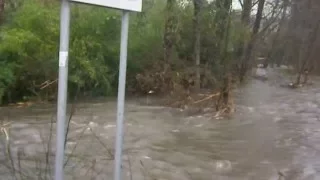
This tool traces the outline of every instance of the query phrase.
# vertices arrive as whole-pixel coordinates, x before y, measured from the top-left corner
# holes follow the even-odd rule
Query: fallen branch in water
[[[71,157],[74,153],[74,152],[78,145],[78,141],[82,138],[85,132],[89,125],[89,123],[84,127],[83,128],[78,137],[76,141],[75,141],[76,143],[74,147],[72,149],[70,155],[66,157],[66,160],[64,164],[64,168],[65,168],[69,161]],[[68,140],[67,138],[66,141]]]
[[[94,131],[93,132],[92,128],[89,127],[89,131],[90,130],[92,134],[100,144],[101,145],[102,145],[108,154],[110,159],[108,160],[114,160],[114,155],[111,151],[107,146],[107,145],[103,143],[103,141],[97,136],[99,135],[96,135]]]
[[[144,180],[146,180],[146,177],[150,177],[148,178],[154,180],[158,179],[154,177],[148,170],[144,164],[142,160],[140,160],[140,165],[141,165],[144,177]]]
[[[128,152],[127,156],[128,158],[129,170],[130,176],[130,180],[134,180],[133,179],[132,167],[130,158],[130,154]]]
[[[4,127],[1,127],[1,132],[5,135],[6,145],[6,155],[9,159],[8,161],[11,163],[12,177],[16,179],[17,179],[16,174],[16,172],[14,162],[12,155],[11,149],[10,138],[8,130]]]
[[[53,84],[57,82],[58,80],[57,78],[56,80],[49,82],[49,80],[45,82],[40,85],[40,87],[41,85],[40,90],[44,89]]]
[[[278,172],[278,180],[282,180],[286,178],[286,177],[283,172],[279,171]]]
[[[221,116],[222,114],[226,112],[228,108],[225,108],[219,111],[215,114],[214,118],[217,118]]]
[[[200,100],[193,102],[193,104],[195,104],[208,100],[212,98],[220,95],[220,93],[217,93],[210,95]]]

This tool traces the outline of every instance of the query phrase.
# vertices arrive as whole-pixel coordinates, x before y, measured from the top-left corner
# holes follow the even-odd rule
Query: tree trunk
[[[252,0],[244,0],[243,3],[243,8],[241,16],[241,22],[243,26],[243,28],[249,28],[250,20],[251,11],[252,7]],[[236,67],[240,74],[241,70],[241,67],[243,63],[243,59],[241,57],[243,56],[245,48],[245,39],[241,39],[241,41],[239,43],[237,50],[236,55],[239,59],[239,61],[240,67]]]
[[[176,2],[176,0],[167,0],[166,7],[166,18],[164,34],[163,40],[164,42],[163,46],[164,50],[164,62],[168,65],[171,63],[172,59],[173,48],[175,43],[175,33],[176,17],[174,13]]]
[[[302,65],[299,70],[296,82],[296,83],[298,86],[301,82],[301,77],[303,73],[305,77],[303,83],[307,83],[308,79],[308,75],[312,59],[311,58],[314,51],[314,49],[318,35],[320,27],[320,20],[318,20],[313,30],[309,35],[307,42],[307,45],[305,45],[307,49],[306,50],[306,57],[303,56],[303,54],[299,60],[299,61],[303,61]]]
[[[275,52],[273,51],[278,51],[278,44],[280,43],[279,40],[280,33],[283,28],[283,26],[286,16],[287,9],[289,5],[289,1],[287,0],[283,0],[283,5],[282,13],[278,28],[276,34],[276,35],[273,39],[271,49],[268,54],[265,63],[264,61],[264,66],[267,67],[271,62],[272,66],[274,63],[273,56]],[[277,64],[278,66],[281,65],[280,62],[281,64],[280,60],[277,60]]]
[[[317,36],[320,34],[319,30],[320,14],[320,0],[303,0],[305,1],[297,0],[292,0],[290,13],[291,17],[289,21],[289,27],[287,31],[288,37],[287,35],[286,39],[289,43],[285,46],[287,47],[285,55],[287,61],[291,63],[295,68],[297,72],[297,75],[295,84],[304,83],[303,75],[305,70],[310,73],[317,68],[316,64],[319,64],[319,51],[317,51],[320,47],[320,38]],[[308,77],[305,79],[308,80]]]
[[[216,111],[220,111],[223,110],[226,114],[233,113],[234,111],[234,107],[232,93],[232,74],[230,73],[226,73],[225,77],[223,79],[223,83],[222,87],[220,91],[220,95],[218,101],[216,105]]]
[[[252,6],[252,0],[244,0],[243,4],[243,8],[241,18],[241,22],[244,24],[242,25],[248,26],[250,23],[250,18]]]
[[[224,59],[223,55],[225,50],[225,46],[224,44],[226,43],[225,38],[227,33],[226,30],[228,28],[228,24],[231,6],[232,4],[232,0],[216,0],[216,3],[217,11],[215,19],[216,25],[216,39],[219,51],[216,57],[220,62],[221,64],[224,60]]]
[[[304,73],[304,77],[303,84],[307,85],[306,84],[308,83],[309,77],[309,72],[307,69]]]
[[[200,63],[200,58],[201,48],[200,50],[201,44],[201,33],[200,24],[201,12],[202,0],[193,0],[194,8],[193,26],[194,32],[194,52],[193,57],[194,55],[194,60],[196,68],[195,81],[195,88],[196,90],[200,90],[201,86],[201,80]]]
[[[5,18],[4,17],[5,4],[5,0],[0,0],[0,25],[2,25],[4,21]]]
[[[217,6],[217,14],[216,16],[217,30],[218,44],[219,52],[217,56],[219,59],[219,64],[223,67],[222,78],[221,77],[222,83],[220,89],[220,94],[219,99],[216,105],[216,110],[218,111],[222,110],[226,113],[232,113],[233,111],[232,87],[232,74],[231,70],[232,66],[231,60],[228,56],[228,45],[230,33],[229,31],[231,22],[231,18],[230,16],[231,12],[231,8],[232,0],[216,0]]]
[[[259,31],[261,23],[263,12],[265,1],[266,0],[259,0],[257,12],[256,17],[252,31],[251,38],[244,53],[242,61],[242,66],[241,64],[239,78],[240,82],[244,82],[243,81],[249,68],[249,66],[251,59],[252,52],[255,44],[255,42],[257,39],[257,35]]]

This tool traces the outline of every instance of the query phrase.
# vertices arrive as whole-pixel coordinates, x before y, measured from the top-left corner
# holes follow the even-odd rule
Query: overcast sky
[[[236,9],[241,9],[241,5],[239,4],[239,0],[233,0],[233,8]]]

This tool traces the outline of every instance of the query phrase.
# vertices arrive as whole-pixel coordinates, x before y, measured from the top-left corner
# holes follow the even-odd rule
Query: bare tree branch
[[[242,9],[243,9],[243,1],[242,0],[238,0],[239,4],[240,4]]]

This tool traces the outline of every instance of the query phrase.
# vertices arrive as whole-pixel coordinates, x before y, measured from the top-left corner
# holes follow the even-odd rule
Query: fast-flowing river
[[[257,180],[277,180],[282,178],[286,180],[320,180],[320,81],[315,80],[312,86],[294,90],[280,87],[281,79],[277,74],[268,81],[252,80],[236,92],[237,111],[231,119],[215,119],[212,114],[205,114],[193,116],[185,116],[182,110],[163,107],[142,105],[141,101],[129,100],[126,105],[125,132],[123,166],[123,179],[128,180]],[[0,119],[9,124],[5,126],[9,140],[6,140],[5,132],[1,134],[0,155],[0,179],[22,179],[30,180],[51,179],[44,176],[53,174],[53,169],[55,142],[55,105],[35,105],[28,107],[4,107],[0,109]],[[72,118],[66,148],[66,180],[113,180],[113,159],[116,117],[116,102],[112,100],[101,100],[77,104],[76,111]],[[51,138],[52,143],[48,143]]]

